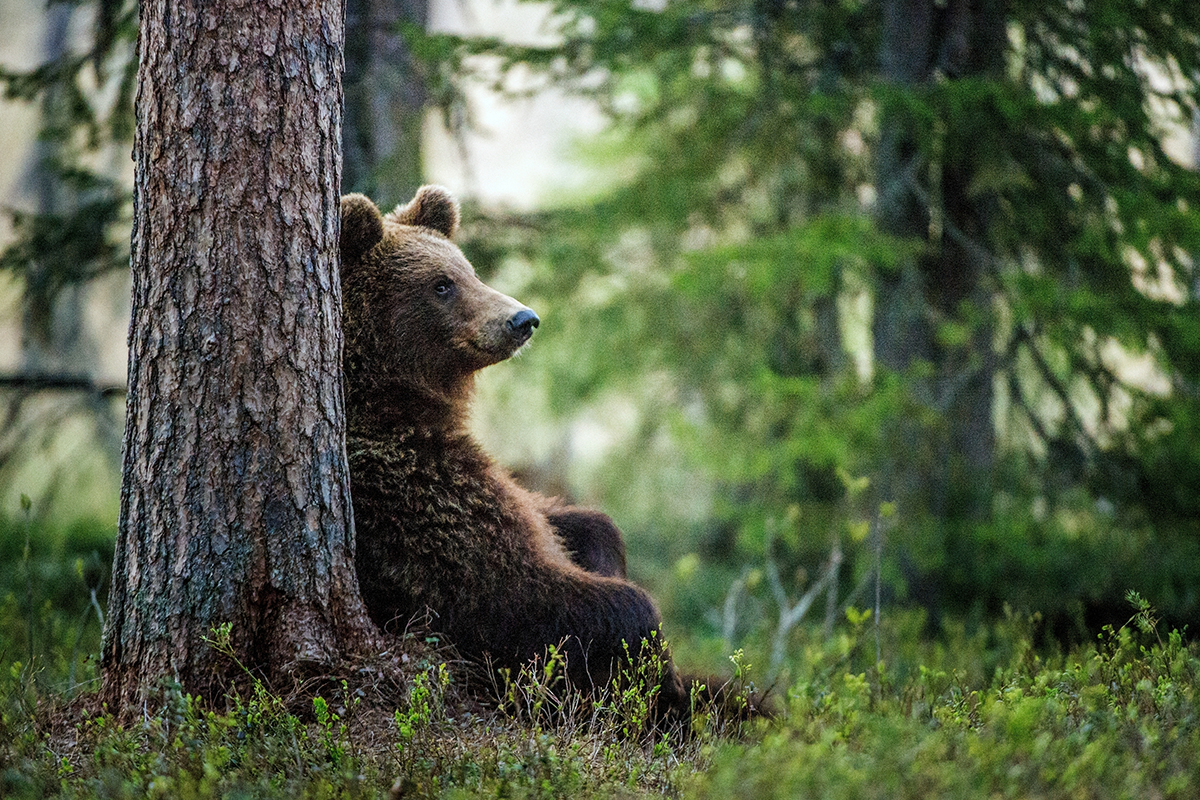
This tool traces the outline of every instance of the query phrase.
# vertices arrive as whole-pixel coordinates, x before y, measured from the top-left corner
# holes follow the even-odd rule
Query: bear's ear
[[[406,204],[397,206],[386,218],[399,224],[421,226],[440,232],[449,239],[456,233],[460,219],[459,206],[447,189],[436,185],[427,185],[420,188],[413,199]]]
[[[373,202],[363,194],[347,194],[341,198],[341,222],[340,251],[343,265],[356,260],[372,248],[383,238],[383,221],[379,210]]]

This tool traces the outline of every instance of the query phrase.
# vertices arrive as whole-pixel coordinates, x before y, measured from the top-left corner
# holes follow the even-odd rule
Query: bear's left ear
[[[452,238],[456,232],[460,221],[460,212],[458,204],[446,188],[435,185],[427,185],[420,188],[413,199],[406,204],[400,205],[386,216],[388,220],[400,224],[426,227],[439,232],[448,238]]]
[[[340,249],[343,266],[357,259],[376,245],[383,238],[383,221],[379,210],[371,200],[362,194],[353,193],[343,196],[340,203],[341,219]]]

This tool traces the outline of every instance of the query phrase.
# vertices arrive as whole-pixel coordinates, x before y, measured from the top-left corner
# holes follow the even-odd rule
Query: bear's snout
[[[538,327],[540,320],[536,313],[527,308],[523,308],[507,320],[506,327],[509,334],[518,346],[523,345],[531,336],[534,328]]]

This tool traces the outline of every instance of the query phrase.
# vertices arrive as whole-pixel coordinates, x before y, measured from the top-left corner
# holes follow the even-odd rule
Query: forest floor
[[[391,703],[346,682],[298,702],[298,693],[282,697],[256,682],[215,710],[166,686],[155,707],[123,722],[95,706],[94,693],[68,695],[48,689],[19,661],[10,661],[0,692],[0,795],[7,798],[160,797],[169,798],[542,797],[845,798],[1009,797],[1014,798],[1195,798],[1200,787],[1199,650],[1176,631],[1160,636],[1148,608],[1121,629],[1106,629],[1091,646],[1048,658],[1018,640],[1009,661],[980,682],[959,669],[920,665],[901,676],[883,666],[861,673],[829,668],[794,682],[779,698],[779,717],[716,730],[712,718],[698,714],[688,735],[662,733],[647,723],[647,697],[633,690],[591,704],[563,691],[548,671],[531,672],[508,684],[499,702],[484,702],[457,683],[457,667],[435,658],[414,660],[412,678]]]
[[[769,682],[775,718],[732,724],[698,712],[686,732],[663,732],[651,719],[652,698],[636,684],[590,702],[564,689],[554,670],[543,667],[495,684],[417,636],[403,648],[404,679],[384,681],[367,666],[282,691],[244,676],[221,704],[205,704],[168,685],[134,717],[123,720],[97,704],[97,665],[104,565],[93,556],[104,538],[82,530],[59,549],[30,547],[28,534],[0,539],[0,798],[588,798],[592,797],[781,798],[1200,798],[1200,648],[1185,631],[1166,630],[1146,601],[1131,593],[1129,622],[1097,631],[1091,641],[1067,650],[1048,640],[1038,618],[1013,614],[988,622],[945,621],[931,639],[919,614],[886,609],[878,627],[869,612],[852,610],[832,635],[797,626],[785,673]],[[757,648],[731,656],[736,685],[753,688]],[[698,648],[681,646],[681,659]]]

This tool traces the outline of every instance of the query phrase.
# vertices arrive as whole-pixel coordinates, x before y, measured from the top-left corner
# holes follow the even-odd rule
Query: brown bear
[[[354,193],[341,199],[341,243],[348,456],[357,542],[356,564],[363,598],[376,624],[392,630],[429,611],[433,627],[469,659],[488,659],[497,667],[517,668],[564,641],[569,675],[576,686],[607,685],[628,657],[641,658],[649,651],[661,654],[660,615],[647,593],[625,579],[625,549],[619,529],[602,513],[571,507],[523,489],[481,450],[466,429],[475,372],[510,357],[527,342],[540,321],[534,311],[483,284],[452,239],[459,223],[459,207],[445,189],[427,185],[408,203],[383,216],[369,198]],[[660,700],[669,710],[682,710],[688,701],[681,681],[667,659]]]

